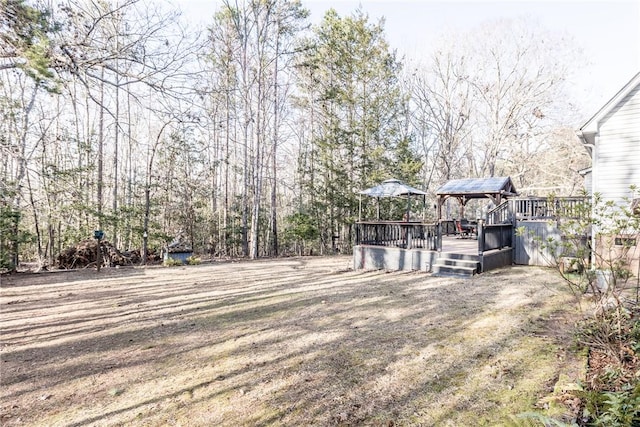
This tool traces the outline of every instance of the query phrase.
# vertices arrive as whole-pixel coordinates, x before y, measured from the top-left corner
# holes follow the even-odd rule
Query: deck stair
[[[442,253],[432,266],[432,272],[434,275],[445,276],[452,276],[471,277],[480,271],[480,267],[478,257],[477,255],[468,254],[446,253]]]

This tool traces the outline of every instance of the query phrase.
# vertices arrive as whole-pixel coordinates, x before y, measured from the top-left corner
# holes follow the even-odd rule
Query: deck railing
[[[578,218],[585,213],[585,203],[587,199],[583,197],[560,197],[556,198],[521,198],[509,199],[488,212],[486,216],[486,224],[500,224],[513,223],[514,219],[518,220],[533,221],[546,221],[561,218]]]
[[[563,197],[561,198],[520,198],[510,199],[488,212],[484,221],[480,221],[477,228],[478,248],[479,253],[491,250],[512,247],[515,221],[545,221],[561,218],[577,218],[584,213],[585,197]],[[443,220],[438,224],[426,224],[418,222],[378,221],[368,221],[356,223],[356,245],[368,245],[394,247],[413,249],[440,250],[442,235],[456,234],[454,221]]]
[[[378,221],[373,222],[366,221],[356,223],[355,232],[355,245],[367,245],[391,247],[397,247],[407,249],[416,249],[437,250],[438,246],[438,240],[437,225],[412,222]]]
[[[511,210],[515,215],[517,220],[545,220],[561,218],[578,218],[584,214],[586,198],[582,197],[559,197],[557,198],[539,198],[513,199],[509,201]]]
[[[488,212],[486,216],[486,224],[503,224],[512,222],[512,216],[508,201],[504,201],[504,202]]]

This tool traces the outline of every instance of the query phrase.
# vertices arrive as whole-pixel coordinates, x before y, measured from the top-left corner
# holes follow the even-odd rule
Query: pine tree
[[[322,249],[335,248],[335,239],[350,240],[350,226],[357,217],[358,199],[355,190],[364,188],[401,172],[398,168],[397,149],[409,149],[402,133],[405,104],[397,77],[401,65],[385,40],[383,21],[370,24],[368,17],[359,9],[350,17],[342,18],[333,10],[329,10],[309,41],[311,46],[301,63],[303,79],[299,88],[312,103],[306,102],[307,115],[313,117],[311,144],[300,154],[313,163],[306,168],[305,190],[310,194],[311,211],[315,213]],[[416,168],[403,171],[412,175]]]

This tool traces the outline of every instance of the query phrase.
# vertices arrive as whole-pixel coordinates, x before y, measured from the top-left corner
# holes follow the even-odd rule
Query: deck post
[[[483,253],[484,251],[485,241],[484,226],[484,222],[482,219],[477,222],[477,227],[476,231],[478,247],[477,246],[478,254],[478,259],[480,266],[480,272],[484,271]]]
[[[513,199],[509,199],[508,202],[507,207],[508,205],[508,210],[509,220],[511,220],[514,224],[515,226],[515,222],[516,214],[515,216],[516,210],[515,206],[516,202],[517,201]]]

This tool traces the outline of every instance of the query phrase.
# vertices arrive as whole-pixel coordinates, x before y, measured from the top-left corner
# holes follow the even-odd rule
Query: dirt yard
[[[0,296],[0,424],[4,426],[83,426],[92,425],[189,426],[408,425],[443,426],[495,425],[511,415],[531,410],[550,392],[561,373],[572,372],[580,362],[569,352],[572,303],[552,271],[528,267],[512,267],[479,275],[470,280],[432,277],[423,273],[352,271],[350,256],[217,263],[198,266],[106,269],[2,277]]]

